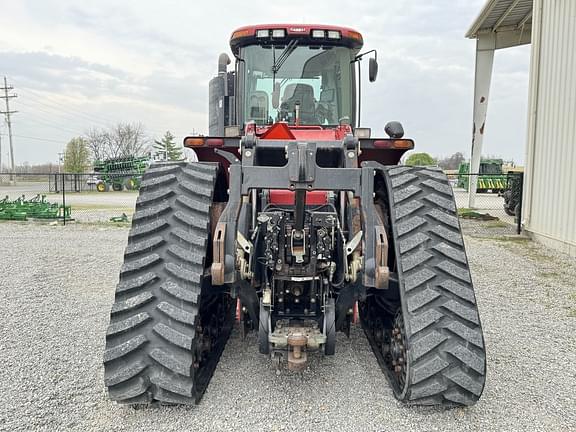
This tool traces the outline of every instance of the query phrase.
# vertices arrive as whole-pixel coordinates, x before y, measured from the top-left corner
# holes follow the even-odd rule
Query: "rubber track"
[[[486,360],[482,330],[452,189],[445,175],[439,169],[416,167],[394,167],[383,172],[387,184],[401,298],[406,331],[408,352],[408,365],[406,386],[396,392],[399,399],[420,405],[472,405],[478,400],[484,388],[486,369]]]
[[[106,337],[106,347],[104,355],[104,378],[111,399],[122,403],[135,404],[156,402],[193,404],[197,396],[192,371],[192,354],[205,256],[209,233],[209,213],[216,176],[216,167],[211,165],[176,163],[152,166],[144,175],[129,237]]]

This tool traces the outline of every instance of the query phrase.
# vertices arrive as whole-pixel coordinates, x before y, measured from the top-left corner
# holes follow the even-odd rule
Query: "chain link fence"
[[[495,234],[520,234],[522,230],[521,220],[523,176],[523,172],[509,172],[501,175],[471,174],[452,174],[448,176],[453,189],[462,226],[468,231],[480,231],[493,230]],[[477,184],[477,190],[472,208],[470,205],[469,194],[469,186],[475,177]]]
[[[16,174],[0,173],[0,220],[32,220],[37,219],[84,223],[116,223],[129,222],[133,214],[141,178],[141,174],[129,172],[104,176],[100,173],[64,174],[59,173],[31,174]]]
[[[124,172],[105,175],[98,173],[66,174],[55,173],[39,174],[17,174],[13,179],[11,174],[0,173],[0,219],[14,219],[23,220],[22,213],[31,208],[31,214],[44,214],[46,219],[52,218],[67,221],[71,219],[81,223],[118,223],[130,221],[133,214],[142,174],[131,172]],[[467,231],[492,230],[499,233],[519,234],[521,230],[521,218],[523,173],[511,172],[503,175],[452,174],[448,176],[453,189],[462,225]],[[470,208],[468,189],[472,176],[476,176],[478,181],[478,191],[475,197],[474,208]],[[24,219],[33,219],[31,215]],[[55,209],[59,210],[55,216]]]

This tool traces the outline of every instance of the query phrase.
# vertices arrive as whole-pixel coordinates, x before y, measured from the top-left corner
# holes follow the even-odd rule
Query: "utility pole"
[[[0,98],[5,99],[6,111],[0,111],[0,114],[5,114],[6,121],[8,126],[9,144],[10,148],[11,168],[11,182],[15,184],[15,171],[14,158],[13,143],[11,123],[11,119],[10,115],[18,111],[10,111],[9,103],[9,99],[17,97],[17,94],[9,94],[9,90],[13,90],[13,86],[8,86],[6,77],[4,77],[4,87],[0,87],[0,90],[4,90],[4,96],[0,96]]]
[[[2,131],[0,127],[0,173],[2,173],[2,139]],[[2,181],[0,177],[0,179],[0,184]]]
[[[64,160],[65,152],[59,152],[58,155],[58,173],[60,174],[62,171],[62,165],[64,162]]]

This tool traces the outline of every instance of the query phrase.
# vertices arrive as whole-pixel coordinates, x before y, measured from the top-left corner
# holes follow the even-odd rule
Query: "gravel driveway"
[[[102,355],[106,325],[127,234],[127,229],[78,226],[41,226],[32,224],[0,223],[1,258],[0,263],[0,392],[5,400],[0,406],[0,430],[156,431],[261,430],[399,431],[431,431],[576,430],[576,262],[525,241],[503,241],[466,237],[488,352],[488,380],[483,397],[475,407],[446,411],[405,407],[396,402],[360,328],[354,328],[350,340],[339,334],[336,357],[313,360],[304,374],[282,373],[278,375],[266,359],[258,353],[254,335],[243,342],[235,330],[200,407],[169,407],[136,410],[108,402],[103,383]]]

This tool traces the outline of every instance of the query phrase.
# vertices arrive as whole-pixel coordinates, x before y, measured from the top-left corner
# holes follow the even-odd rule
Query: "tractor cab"
[[[245,26],[233,32],[230,42],[231,49],[236,59],[234,71],[227,71],[230,60],[225,53],[219,57],[219,75],[210,82],[210,136],[229,136],[246,132],[247,126],[255,129],[257,133],[262,133],[278,122],[283,122],[291,129],[314,130],[335,129],[345,126],[349,131],[357,125],[359,118],[357,96],[359,61],[363,56],[358,54],[363,44],[361,33],[348,28],[320,25],[276,25]],[[370,81],[375,80],[377,71],[376,58],[370,58]]]

